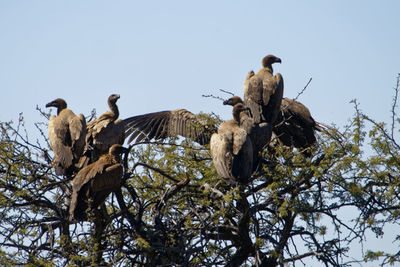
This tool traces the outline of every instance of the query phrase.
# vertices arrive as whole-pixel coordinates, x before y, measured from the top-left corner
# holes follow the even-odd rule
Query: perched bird
[[[266,146],[270,142],[272,134],[272,124],[268,123],[255,123],[252,114],[250,110],[241,112],[240,121],[240,127],[245,129],[250,138],[252,142],[253,148],[253,170],[254,172],[257,168],[261,159],[260,153]],[[234,106],[238,104],[243,104],[243,100],[238,96],[234,96],[222,102],[225,105],[229,105]]]
[[[321,130],[318,124],[312,117],[310,112],[308,108],[298,101],[287,98],[283,98],[281,105],[280,113],[279,113],[276,121],[275,121],[273,130],[275,134],[282,143],[287,146],[292,146],[298,148],[306,148],[311,146],[316,142],[315,131],[321,131]]]
[[[218,174],[221,178],[229,183],[234,184],[238,183],[246,184],[252,173],[253,163],[253,146],[249,136],[244,128],[242,128],[240,124],[241,120],[245,116],[245,111],[249,110],[249,108],[238,102],[233,108],[232,115],[233,113],[233,119],[222,123],[219,127],[217,132],[212,135],[210,143],[210,150],[215,168]]]
[[[109,152],[103,155],[96,161],[81,169],[72,181],[72,188],[73,190],[69,210],[70,218],[71,220],[75,219],[79,221],[87,219],[86,211],[89,209],[96,209],[104,203],[108,195],[113,191],[117,189],[121,186],[121,181],[123,174],[123,167],[120,161],[120,155],[126,151],[127,149],[118,144],[114,144],[109,148]]]
[[[245,111],[242,111],[241,115],[240,113],[240,124],[243,129],[245,129],[248,134],[250,134],[255,124],[252,114],[251,110],[249,108]],[[243,100],[238,96],[232,96],[232,97],[224,101],[223,100],[223,105],[229,105],[233,107],[237,104],[244,104]]]
[[[213,125],[208,125],[207,122],[201,119],[186,109],[175,109],[177,110],[155,112],[131,117],[124,120],[126,131],[126,136],[129,137],[128,143],[135,141],[137,143],[143,140],[149,141],[153,139],[157,140],[169,137],[174,137],[179,135],[190,139],[202,145],[208,144],[213,133],[218,129]]]
[[[281,59],[272,55],[268,55],[262,59],[263,68],[259,70],[256,75],[252,70],[247,75],[244,84],[244,104],[249,107],[252,113],[255,123],[265,122],[268,123],[273,123],[278,115],[283,95],[284,86],[282,77],[279,73],[274,76],[273,71],[272,64],[279,62],[281,64]]]
[[[76,115],[69,109],[67,107],[67,103],[62,98],[58,98],[53,101],[46,104],[46,107],[57,107],[57,116],[51,116],[48,125],[48,134],[51,147],[54,153],[53,165],[57,175],[71,175],[75,170],[75,165],[79,160],[83,152],[85,144],[86,126],[86,122],[85,118],[82,114]]]
[[[245,183],[251,174],[253,155],[252,143],[245,129],[240,125],[249,109],[241,103],[233,108],[234,119],[226,122],[222,123],[218,129],[214,125],[210,125],[189,111],[184,109],[180,109],[169,111],[164,111],[145,114],[132,117],[124,120],[126,127],[126,136],[129,136],[128,143],[135,141],[137,143],[143,140],[162,139],[179,135],[190,139],[202,145],[210,144],[213,161],[219,175],[225,180],[229,182],[240,182]]]
[[[79,163],[80,167],[83,167],[92,162],[98,159],[99,156],[107,152],[111,145],[116,144],[122,145],[124,143],[125,135],[125,128],[123,120],[118,119],[119,115],[119,111],[116,102],[121,96],[117,94],[113,94],[108,97],[108,104],[110,111],[104,112],[101,116],[96,119],[92,121],[87,123],[86,147],[85,148],[84,155],[81,159]]]

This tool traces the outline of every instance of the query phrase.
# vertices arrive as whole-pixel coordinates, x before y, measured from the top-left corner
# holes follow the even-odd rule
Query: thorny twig
[[[307,83],[304,87],[293,100],[297,100],[298,99],[300,95],[304,93],[308,86],[311,82],[312,81],[312,77],[310,77],[309,81]]]
[[[223,98],[218,96],[215,96],[211,94],[207,95],[202,95],[202,97],[209,97],[223,101],[227,100]],[[220,91],[228,94],[232,96],[236,95],[235,94],[231,92],[221,89],[219,89]]]

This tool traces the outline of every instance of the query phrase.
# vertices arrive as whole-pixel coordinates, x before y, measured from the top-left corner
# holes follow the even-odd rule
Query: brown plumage
[[[244,104],[250,108],[255,122],[256,123],[264,122],[269,123],[273,123],[278,115],[284,88],[283,79],[279,73],[274,76],[273,71],[272,64],[277,62],[281,63],[281,59],[269,54],[268,56],[264,57],[262,62],[263,68],[259,70],[256,75],[252,70],[247,75],[244,84]]]
[[[190,139],[202,145],[209,143],[212,133],[216,132],[216,128],[208,124],[189,111],[184,109],[176,109],[176,110],[156,112],[136,116],[125,119],[124,122],[126,130],[126,136],[129,136],[128,143],[135,141],[137,143],[143,140],[149,141],[153,139],[157,140],[169,137],[174,137],[179,135]]]
[[[242,111],[240,119],[240,124],[241,128],[245,129],[250,138],[252,142],[253,148],[253,170],[254,172],[257,168],[261,158],[260,152],[267,146],[271,139],[272,131],[272,124],[268,123],[255,123],[250,110],[248,111]],[[224,105],[229,105],[234,106],[239,103],[243,104],[243,100],[238,96],[234,96],[223,102]]]
[[[222,123],[218,129],[218,134],[215,126],[208,124],[192,113],[184,109],[180,109],[169,111],[164,111],[145,114],[132,117],[124,120],[126,127],[126,136],[129,136],[128,143],[134,141],[137,143],[143,140],[149,141],[153,139],[157,140],[180,135],[184,137],[189,138],[202,145],[210,143],[211,152],[213,155],[213,162],[216,167],[218,173],[221,177],[230,182],[240,182],[245,183],[250,176],[252,171],[252,162],[253,154],[252,143],[245,129],[239,124],[243,120],[246,113],[241,111],[249,111],[242,103],[234,107],[234,119],[226,122]]]
[[[85,154],[80,161],[80,166],[82,167],[98,159],[99,156],[107,152],[111,145],[116,144],[123,144],[125,137],[125,128],[123,120],[118,119],[119,115],[119,111],[116,102],[121,97],[117,94],[113,94],[108,97],[108,105],[111,111],[106,111],[99,117],[93,121],[87,123],[87,128],[86,143]]]
[[[289,146],[293,146],[297,148],[307,148],[316,143],[315,130],[321,131],[320,129],[315,121],[312,117],[310,112],[308,108],[298,101],[286,98],[283,98],[281,105],[281,111],[279,114],[277,119],[274,124],[274,133],[284,145]]]
[[[51,147],[54,153],[53,165],[54,165],[57,175],[71,175],[75,170],[75,164],[77,163],[83,152],[85,143],[86,127],[86,120],[82,114],[76,115],[69,109],[67,109],[67,104],[62,98],[58,98],[53,101],[46,104],[46,107],[57,107],[57,116],[52,116],[49,121],[48,126],[48,134]]]
[[[240,123],[248,108],[240,103],[234,106],[232,111],[233,119],[222,123],[219,127],[217,132],[212,135],[210,143],[210,149],[213,161],[213,163],[218,174],[221,178],[229,183],[234,184],[238,182],[246,184],[252,173],[253,163],[253,146],[249,136],[246,131],[246,130],[241,127]]]
[[[109,152],[103,155],[96,161],[81,169],[72,181],[72,187],[73,191],[69,209],[70,219],[83,220],[87,220],[86,211],[88,208],[95,209],[101,206],[104,202],[109,194],[120,187],[123,174],[123,167],[120,161],[120,155],[127,150],[119,144],[114,144],[109,148]],[[91,204],[89,208],[89,203]]]

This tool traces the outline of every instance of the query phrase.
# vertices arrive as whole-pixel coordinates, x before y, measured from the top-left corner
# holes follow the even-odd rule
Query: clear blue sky
[[[44,108],[46,103],[58,97],[64,98],[73,111],[87,115],[94,108],[100,113],[107,109],[106,100],[109,94],[118,92],[121,96],[119,103],[121,118],[154,111],[181,108],[185,108],[193,112],[215,112],[225,119],[230,118],[230,109],[214,99],[202,98],[201,94],[212,94],[227,97],[217,89],[225,89],[241,95],[244,77],[250,69],[259,70],[263,55],[274,54],[282,59],[282,64],[275,65],[275,70],[283,75],[285,83],[285,96],[294,98],[312,76],[312,82],[299,100],[309,107],[315,119],[328,124],[334,123],[342,127],[353,113],[351,99],[357,98],[361,104],[361,108],[379,120],[389,120],[395,77],[400,71],[400,1],[229,1],[75,1],[10,1],[0,0],[0,74],[1,106],[0,121],[16,120],[19,112],[24,112],[28,126],[41,119],[35,105]]]
[[[22,110],[29,121],[36,121],[39,117],[34,106],[42,106],[57,97],[63,97],[75,112],[87,115],[93,107],[102,113],[106,108],[106,99],[110,93],[121,93],[119,104],[122,118],[152,111],[179,108],[186,108],[196,113],[200,111],[215,112],[225,118],[230,118],[230,109],[221,105],[218,100],[202,98],[202,94],[217,94],[225,96],[217,90],[222,88],[242,95],[242,83],[249,69],[259,70],[262,56],[271,53],[282,58],[282,64],[276,65],[275,70],[283,75],[285,82],[285,96],[295,97],[311,76],[314,79],[300,100],[309,107],[316,120],[343,125],[353,112],[350,100],[356,97],[361,102],[362,108],[381,120],[388,119],[396,74],[400,71],[400,41],[399,37],[400,15],[400,1],[287,1],[189,1],[106,1],[0,1],[0,59],[1,121],[15,119]]]

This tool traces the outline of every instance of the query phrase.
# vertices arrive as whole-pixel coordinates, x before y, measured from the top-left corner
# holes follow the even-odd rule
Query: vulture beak
[[[228,100],[223,101],[223,105],[230,105],[231,104],[230,101],[232,99],[228,99]]]
[[[281,63],[281,59],[280,58],[276,58],[275,61],[275,63]]]
[[[47,103],[45,107],[47,108],[50,107],[54,107],[56,105],[55,101],[54,101]]]

